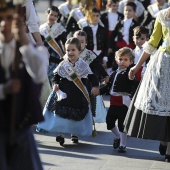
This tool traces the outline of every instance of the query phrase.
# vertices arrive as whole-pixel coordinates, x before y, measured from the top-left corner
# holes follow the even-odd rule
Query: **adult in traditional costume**
[[[151,55],[150,62],[149,62],[139,89],[133,99],[125,121],[125,131],[127,131],[129,136],[140,138],[163,141],[160,144],[160,154],[165,155],[165,161],[170,163],[170,104],[169,106],[170,98],[170,89],[169,91],[170,83],[170,78],[169,80],[170,70],[169,68],[170,62],[170,8],[159,11],[157,15],[155,24],[154,29],[149,41],[143,45],[144,51],[141,57],[136,66],[132,68],[129,75],[131,79],[139,69],[145,60]],[[157,51],[157,47],[161,39],[163,37],[163,42]]]

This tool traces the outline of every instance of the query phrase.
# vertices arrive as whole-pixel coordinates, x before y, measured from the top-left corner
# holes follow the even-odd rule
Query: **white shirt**
[[[124,19],[123,28],[123,32],[122,33],[124,41],[128,44],[129,44],[129,32],[130,26],[132,22],[132,18],[128,19]]]
[[[39,46],[35,48],[32,44],[28,44],[21,47],[19,49],[22,55],[23,61],[25,64],[26,69],[29,75],[31,76],[35,83],[42,83],[46,80],[47,76],[48,58],[47,50],[43,46]],[[5,71],[5,75],[8,80],[9,76],[9,68],[14,60],[15,50],[16,43],[14,39],[10,42],[5,44],[0,41],[0,47],[2,47],[2,54],[0,54],[0,58],[1,64]],[[4,99],[5,98],[5,94],[3,92],[3,88],[4,84],[0,84],[0,100]]]
[[[22,6],[26,8],[26,19],[25,23],[29,30],[29,33],[27,34],[28,38],[31,42],[36,43],[31,33],[38,32],[39,32],[39,23],[38,25],[39,20],[35,10],[35,8],[33,4],[33,1],[31,0],[25,0]]]
[[[135,57],[134,61],[134,65],[135,63],[136,65],[139,60],[143,52],[143,48],[139,48],[137,45],[136,48],[134,50]],[[144,72],[146,68],[146,63],[143,63],[142,65],[143,67],[142,72]]]
[[[118,14],[116,13],[114,13],[110,11],[108,13],[109,29],[111,31],[113,31],[117,22],[118,18]]]
[[[97,50],[97,42],[96,35],[98,27],[98,23],[97,25],[92,25],[91,23],[90,28],[91,26],[93,34],[93,38],[94,48],[93,50],[98,56],[101,52],[101,50]]]

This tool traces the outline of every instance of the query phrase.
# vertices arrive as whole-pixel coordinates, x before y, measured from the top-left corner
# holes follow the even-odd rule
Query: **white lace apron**
[[[166,51],[165,52],[161,51],[158,49],[151,57],[149,64],[148,62],[147,68],[145,73],[136,99],[135,106],[137,109],[141,110],[145,113],[154,115],[165,116],[170,116],[170,68],[169,70],[170,64],[170,53]],[[165,18],[161,17],[160,16],[159,21],[162,25],[162,27],[164,27],[168,28],[168,32],[164,41],[163,46],[164,47],[169,48],[170,46],[170,20],[165,19]],[[144,48],[145,51],[150,54],[153,52],[153,48],[151,45],[147,44]]]

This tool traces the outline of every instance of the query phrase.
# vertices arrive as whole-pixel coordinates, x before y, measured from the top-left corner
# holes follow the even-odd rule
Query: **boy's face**
[[[14,9],[7,9],[7,10],[0,12],[0,37],[2,40],[3,38],[5,42],[7,39],[9,40],[13,38],[13,35],[11,29],[13,18],[14,13]]]
[[[100,14],[98,13],[92,12],[90,19],[90,23],[94,25],[97,25],[99,23],[100,19]]]
[[[122,56],[120,56],[116,59],[117,65],[118,63],[119,68],[124,69],[128,67],[132,64],[132,61],[130,60],[130,56],[126,54]]]
[[[116,3],[111,3],[109,8],[110,8],[113,13],[114,11],[114,13],[118,11],[118,9],[119,3],[118,2]]]
[[[131,6],[125,6],[124,10],[124,14],[125,18],[129,19],[134,17],[135,13],[135,12]]]
[[[142,46],[148,39],[146,35],[147,34],[141,34],[140,38],[139,36],[133,36],[133,40],[136,46],[138,46],[140,49]]]

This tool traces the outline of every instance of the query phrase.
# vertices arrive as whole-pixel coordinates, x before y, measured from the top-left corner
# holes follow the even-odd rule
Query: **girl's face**
[[[57,21],[58,17],[58,13],[54,11],[50,10],[50,11],[47,15],[47,20],[49,25],[51,25],[55,23]]]
[[[86,46],[86,40],[85,36],[76,35],[76,38],[79,39],[80,43],[81,41],[81,50],[83,50]]]
[[[117,65],[118,63],[119,68],[123,69],[129,67],[132,63],[130,59],[130,56],[126,54],[127,55],[120,56],[116,59]]]
[[[69,59],[72,63],[74,63],[78,60],[80,53],[80,52],[77,48],[75,44],[66,44],[65,48],[66,46],[66,53]]]

